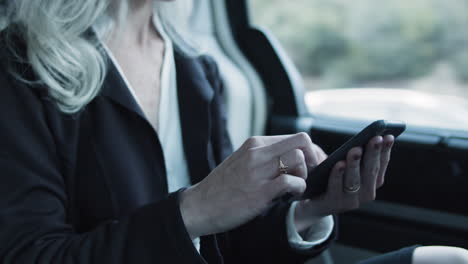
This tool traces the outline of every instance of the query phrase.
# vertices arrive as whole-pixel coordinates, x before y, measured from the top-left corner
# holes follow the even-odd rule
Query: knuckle
[[[300,139],[308,144],[311,144],[312,142],[312,141],[309,135],[305,132],[301,132],[297,134]]]
[[[254,149],[250,149],[246,152],[245,156],[247,160],[247,164],[249,165],[253,165],[257,162],[259,155],[258,151]]]
[[[259,138],[256,136],[252,137],[251,137],[246,140],[244,144],[247,148],[252,148],[256,147],[259,143]]]
[[[244,142],[243,147],[248,148],[246,149],[252,148],[253,144],[253,139],[251,138],[249,138]]]

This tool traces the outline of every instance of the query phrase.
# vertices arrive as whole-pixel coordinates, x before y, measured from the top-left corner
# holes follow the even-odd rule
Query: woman
[[[305,134],[251,138],[233,154],[226,131],[222,85],[214,61],[198,54],[173,31],[175,21],[160,1],[142,0],[14,0],[3,4],[5,27],[1,33],[0,116],[0,256],[2,263],[207,263],[300,263],[326,248],[335,235],[332,214],[351,209],[374,199],[376,189],[382,185],[393,142],[393,137],[371,139],[363,156],[361,148],[351,150],[346,161],[337,163],[331,174],[327,193],[319,199],[292,204],[272,201],[286,193],[300,194],[304,191],[307,169],[326,159],[323,151]],[[398,256],[417,263],[427,255],[424,248],[402,250]],[[453,249],[443,248],[442,256],[458,256]]]

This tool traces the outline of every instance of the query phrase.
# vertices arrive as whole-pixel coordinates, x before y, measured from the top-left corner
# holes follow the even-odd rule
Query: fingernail
[[[375,144],[375,148],[376,150],[380,149],[382,144],[380,142]]]
[[[338,172],[341,174],[343,174],[345,170],[345,168],[343,167],[341,167]]]
[[[356,155],[353,157],[355,161],[357,161],[361,159],[361,155]]]
[[[392,147],[393,143],[394,142],[387,142],[386,145],[388,148]]]

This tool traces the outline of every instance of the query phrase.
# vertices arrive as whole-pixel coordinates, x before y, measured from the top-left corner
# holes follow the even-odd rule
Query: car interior
[[[255,24],[252,15],[252,2],[261,0],[194,0],[189,21],[189,30],[197,46],[216,59],[225,84],[228,109],[228,128],[235,148],[239,147],[248,137],[255,135],[272,135],[305,132],[309,133],[314,142],[330,153],[372,121],[379,119],[398,119],[406,122],[409,128],[396,142],[384,187],[378,192],[376,201],[357,210],[339,215],[339,240],[327,252],[307,263],[348,263],[410,245],[444,245],[468,248],[468,128],[467,101],[462,98],[447,97],[437,94],[428,95],[419,91],[410,91],[399,89],[372,89],[356,86],[351,89],[330,89],[322,92],[319,87],[306,87],[302,75],[288,52],[270,29]],[[307,46],[308,40],[301,44]]]

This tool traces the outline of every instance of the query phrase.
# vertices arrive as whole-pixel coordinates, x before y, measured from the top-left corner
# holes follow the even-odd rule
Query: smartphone
[[[308,199],[316,197],[324,193],[327,189],[329,176],[333,167],[338,162],[346,159],[347,154],[352,148],[360,146],[364,148],[373,137],[378,136],[392,135],[396,138],[404,132],[406,128],[405,122],[397,121],[379,120],[374,122],[365,128],[359,133],[353,137],[336,150],[324,161],[308,173],[308,177],[306,181],[307,185],[307,189],[306,190],[300,199]]]

